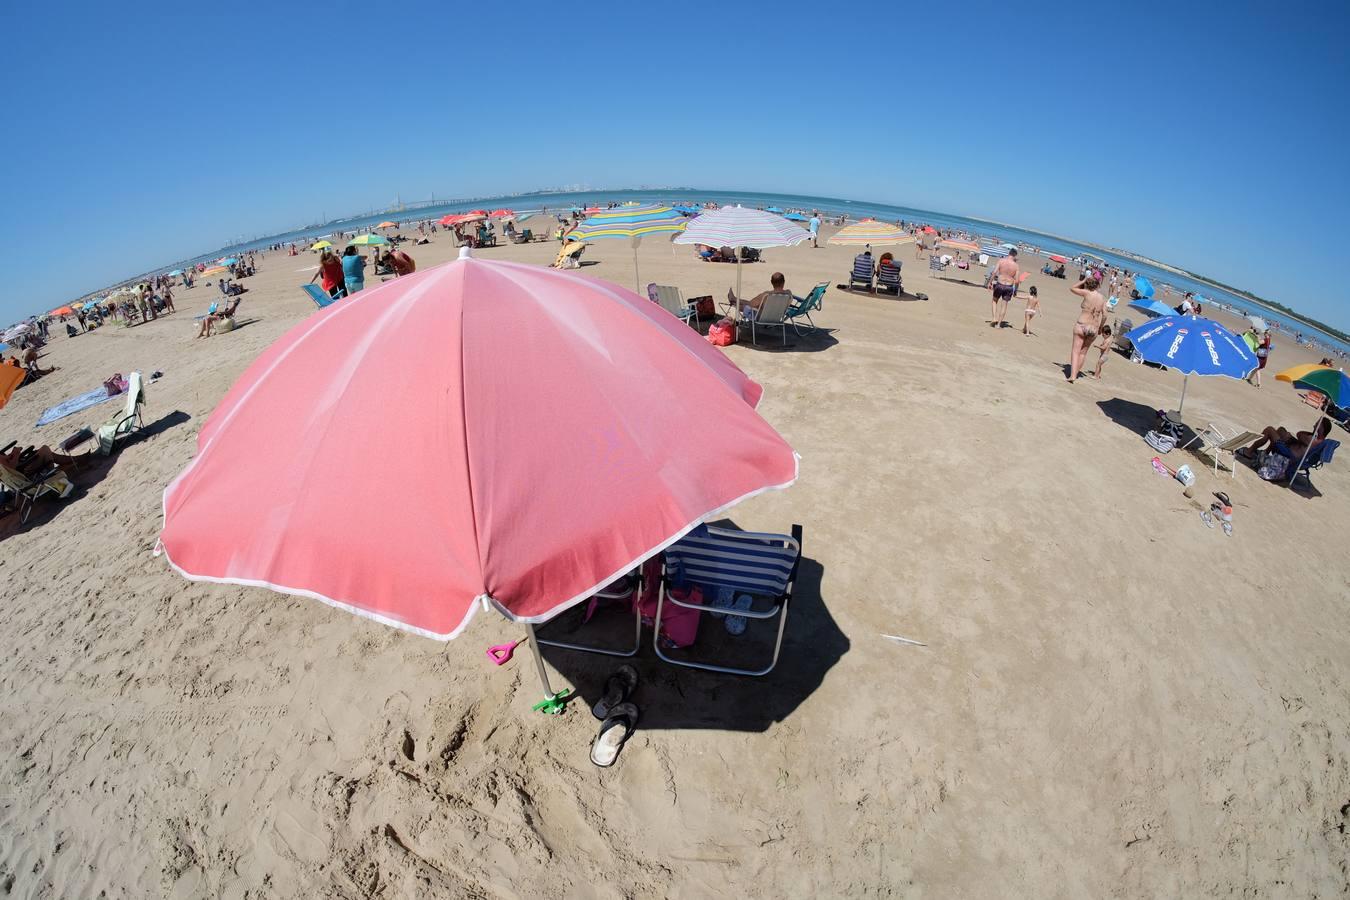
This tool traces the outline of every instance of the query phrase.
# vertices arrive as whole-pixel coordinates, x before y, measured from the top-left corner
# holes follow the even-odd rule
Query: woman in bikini
[[[1075,382],[1083,366],[1087,353],[1103,324],[1106,315],[1105,300],[1099,292],[1100,280],[1094,275],[1090,274],[1072,288],[1071,292],[1083,298],[1080,309],[1080,315],[1073,327],[1069,368],[1067,380],[1071,385]]]

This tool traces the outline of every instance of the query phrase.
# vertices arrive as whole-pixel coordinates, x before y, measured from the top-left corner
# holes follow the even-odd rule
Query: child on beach
[[[1095,347],[1099,350],[1099,356],[1096,368],[1093,377],[1100,380],[1104,363],[1109,354],[1112,343],[1112,329],[1110,325],[1103,325],[1100,332],[1101,340]]]
[[[1031,285],[1028,295],[1024,312],[1024,326],[1022,330],[1023,334],[1029,336],[1033,334],[1028,328],[1033,317],[1039,313],[1039,301],[1037,287]]]

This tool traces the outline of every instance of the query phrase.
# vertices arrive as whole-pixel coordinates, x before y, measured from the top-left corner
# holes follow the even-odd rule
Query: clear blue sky
[[[1350,83],[1347,4],[1059,4],[969,3],[925,8],[909,5],[630,3],[231,4],[8,4],[3,14],[9,114],[2,136],[0,235],[13,261],[0,290],[0,325],[159,264],[214,249],[228,240],[403,199],[490,194],[568,183],[615,187],[657,184],[808,193],[879,201],[1001,220],[1144,253],[1278,300],[1339,327],[1350,328],[1342,265],[1295,266],[1296,257],[1349,247],[1346,96]]]

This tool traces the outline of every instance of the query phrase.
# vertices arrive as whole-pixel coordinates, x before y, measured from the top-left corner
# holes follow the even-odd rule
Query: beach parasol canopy
[[[26,368],[7,365],[0,365],[0,410],[6,406],[16,389],[24,380],[27,375]]]
[[[381,229],[386,228],[397,228],[398,226],[396,222],[390,221],[386,221],[379,223],[376,227]]]
[[[1175,315],[1174,309],[1156,300],[1150,299],[1142,299],[1133,301],[1128,304],[1131,308],[1138,310],[1153,317],[1161,317]]]
[[[784,210],[778,207],[774,206],[769,206],[765,211],[776,214],[783,214]]]
[[[72,314],[72,309],[69,305],[59,307],[50,311],[47,315],[54,316],[60,316]]]
[[[1342,371],[1328,367],[1314,364],[1305,364],[1282,371],[1275,376],[1276,380],[1290,382],[1295,389],[1316,391],[1326,399],[1322,401],[1318,419],[1313,426],[1314,433],[1322,418],[1327,416],[1329,403],[1343,408],[1350,406],[1350,378]],[[1292,484],[1312,448],[1308,446],[1298,464],[1294,467],[1290,475],[1289,484]]]
[[[238,257],[227,257],[218,261],[217,265],[226,267],[234,265],[238,263]]]
[[[462,633],[478,609],[490,607],[523,624],[546,622],[659,552],[702,522],[746,498],[790,485],[797,476],[797,455],[755,409],[763,390],[719,351],[658,305],[610,283],[533,265],[473,259],[465,249],[458,260],[384,284],[308,317],[261,354],[227,393],[198,434],[196,456],[165,490],[161,547],[173,568],[190,579],[260,587],[307,597],[424,636],[446,641]],[[717,440],[697,425],[715,421]]]
[[[827,243],[835,245],[899,245],[913,242],[914,238],[896,224],[867,219],[841,228],[828,239]]]
[[[1265,333],[1268,329],[1268,324],[1261,316],[1251,315],[1246,318],[1253,329],[1259,333]]]
[[[183,274],[183,269],[176,269],[166,273],[171,277],[175,276],[179,276]]]
[[[310,246],[310,250],[319,250],[328,248],[332,246],[331,242],[327,240],[322,240]]]
[[[684,230],[673,239],[675,244],[702,244],[714,247],[749,247],[759,249],[774,247],[792,246],[810,239],[810,234],[801,227],[765,210],[750,209],[737,205],[708,211],[688,221]],[[736,256],[737,264],[737,278],[736,295],[740,296],[741,280],[741,261],[739,251]]]
[[[1139,355],[1146,361],[1179,370],[1185,375],[1178,412],[1182,412],[1188,379],[1191,375],[1245,378],[1257,367],[1257,358],[1244,341],[1219,323],[1193,315],[1172,315],[1148,322],[1129,331],[1126,335]]]
[[[1155,289],[1150,280],[1143,276],[1137,276],[1134,280],[1134,289],[1142,298],[1152,298],[1155,292]]]
[[[948,238],[939,241],[938,246],[960,251],[975,252],[979,252],[980,248],[978,244],[960,239]]]
[[[937,233],[936,229],[929,225],[925,225],[919,230],[925,234],[935,234]]]
[[[790,221],[799,222],[809,221],[808,219],[804,214],[793,212],[785,215],[784,218]]]
[[[381,246],[390,244],[388,239],[381,235],[369,233],[360,235],[347,243],[350,246]]]
[[[1062,264],[1067,263],[1068,260],[1062,255],[1052,254],[1047,257],[1051,261]]]
[[[29,333],[32,327],[29,323],[21,323],[10,327],[0,335],[0,342],[8,344],[13,342]]]
[[[502,209],[493,210],[489,215],[490,218],[496,218],[503,219],[515,217],[515,211],[504,208]]]
[[[486,213],[475,212],[447,215],[441,219],[441,224],[451,226],[459,224],[465,224],[483,221],[487,218]]]
[[[680,232],[686,227],[687,219],[667,205],[659,204],[640,204],[612,209],[596,211],[567,234],[567,240],[589,240],[626,238],[632,241],[635,277],[635,290],[639,289],[640,278],[638,272],[637,247],[641,238],[647,234]]]
[[[1009,250],[1001,245],[981,245],[979,251],[981,254],[996,258],[1003,258],[1009,256]]]

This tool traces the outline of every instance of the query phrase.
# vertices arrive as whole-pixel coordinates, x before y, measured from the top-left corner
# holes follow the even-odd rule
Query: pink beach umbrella
[[[668,546],[700,522],[759,492],[788,486],[797,476],[796,454],[755,409],[763,390],[715,348],[661,307],[623,288],[569,272],[510,262],[474,259],[463,249],[458,260],[383,284],[308,317],[261,354],[216,407],[199,434],[196,458],[165,490],[161,546],[171,565],[189,579],[265,587],[311,598],[427,637],[446,640],[459,636],[478,609],[492,607],[528,628],[553,618]]]

